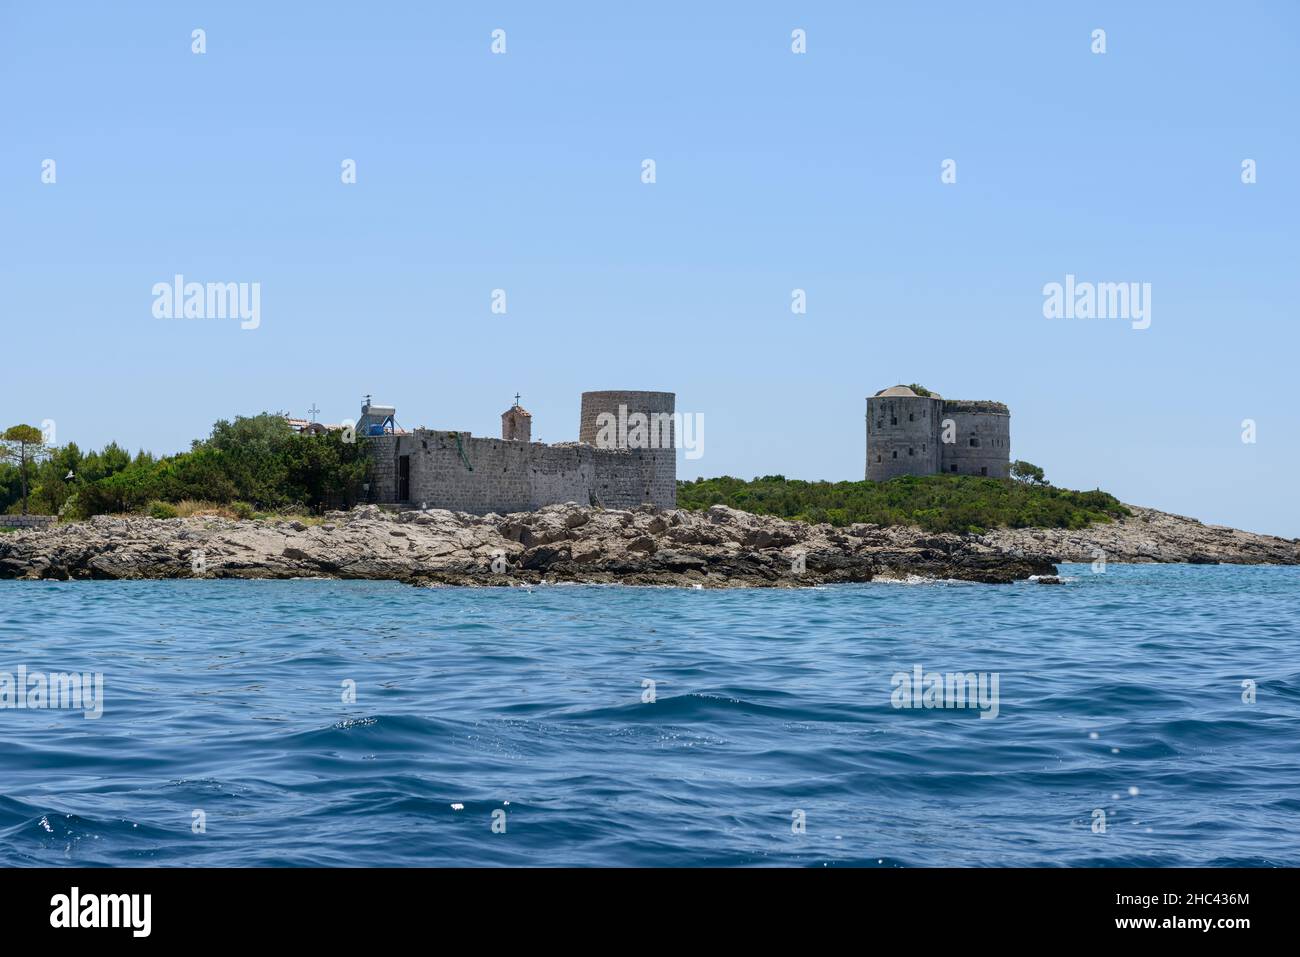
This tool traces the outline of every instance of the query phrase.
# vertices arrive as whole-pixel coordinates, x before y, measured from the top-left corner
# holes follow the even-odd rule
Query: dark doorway
[[[410,500],[410,455],[401,455],[398,459],[398,477],[397,500],[402,503]]]

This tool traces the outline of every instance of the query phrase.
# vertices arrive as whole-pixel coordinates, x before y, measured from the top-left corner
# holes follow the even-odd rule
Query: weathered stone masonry
[[[56,516],[49,515],[10,515],[0,514],[0,527],[7,527],[23,529],[41,529],[51,527],[57,520]]]
[[[372,436],[359,429],[359,440],[367,443],[373,463],[369,500],[376,503],[447,509],[477,514],[531,511],[550,504],[569,502],[613,508],[632,508],[647,502],[663,508],[676,507],[675,448],[598,448],[595,443],[599,410],[617,415],[621,403],[629,413],[673,412],[673,393],[620,392],[616,393],[583,393],[581,442],[550,444],[526,441],[531,432],[531,415],[517,405],[502,415],[503,436],[516,435],[519,439],[474,437],[468,432],[419,429],[409,432],[390,430]],[[374,423],[377,418],[363,410],[362,423]],[[610,397],[618,397],[613,408],[608,408]]]
[[[1004,403],[989,401],[946,400],[936,394],[923,396],[904,386],[896,386],[877,393],[867,399],[866,432],[867,457],[866,479],[882,482],[903,475],[925,475],[941,473],[1008,478],[1010,465],[1009,409]]]

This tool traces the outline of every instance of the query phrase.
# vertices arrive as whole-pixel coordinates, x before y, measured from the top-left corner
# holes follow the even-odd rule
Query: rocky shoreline
[[[1029,555],[1052,562],[1094,562],[1100,560],[1119,563],[1261,564],[1300,565],[1300,540],[1252,533],[1224,526],[1205,524],[1195,519],[1149,508],[1127,506],[1133,514],[1110,523],[1093,525],[1078,531],[1062,529],[997,529],[978,538],[982,543],[1010,556]]]
[[[43,531],[21,531],[0,536],[0,579],[328,578],[390,580],[420,585],[501,585],[568,582],[697,587],[798,586],[918,577],[1001,584],[1055,574],[1058,561],[1176,561],[1300,564],[1300,541],[1253,535],[1147,509],[1135,509],[1132,518],[1079,531],[1048,529],[997,530],[983,536],[931,533],[912,527],[811,525],[714,506],[704,511],[643,507],[629,511],[597,509],[569,503],[526,513],[478,516],[441,510],[385,512],[372,505],[330,514],[319,525],[297,521],[238,521],[208,516],[180,519],[104,516]]]

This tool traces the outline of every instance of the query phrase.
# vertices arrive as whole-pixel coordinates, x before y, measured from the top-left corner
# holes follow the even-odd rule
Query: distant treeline
[[[3,514],[20,512],[26,483],[27,512],[78,519],[106,513],[151,512],[165,517],[168,503],[186,502],[230,506],[235,514],[294,509],[313,511],[355,504],[369,470],[362,442],[345,442],[342,433],[298,434],[281,415],[265,413],[216,423],[209,438],[193,442],[190,451],[159,458],[143,451],[133,456],[113,442],[99,451],[82,452],[75,444],[52,448],[30,442],[8,441],[0,468],[0,526],[4,525]]]
[[[860,522],[881,525],[915,525],[931,531],[979,532],[998,527],[1044,527],[1078,529],[1130,513],[1115,497],[1099,490],[1082,492],[1052,487],[1042,479],[1042,471],[1024,462],[1013,474],[1036,476],[1018,480],[956,475],[906,476],[883,482],[813,482],[787,479],[779,474],[747,481],[731,477],[678,481],[678,507],[701,510],[717,503],[745,511],[816,523],[825,522],[841,527]]]

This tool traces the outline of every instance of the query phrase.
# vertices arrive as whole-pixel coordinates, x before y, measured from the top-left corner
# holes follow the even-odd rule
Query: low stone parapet
[[[35,529],[46,529],[55,524],[57,520],[56,516],[44,515],[6,515],[0,514],[0,528]]]

